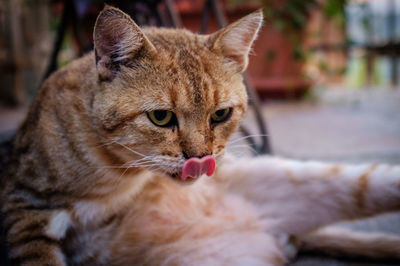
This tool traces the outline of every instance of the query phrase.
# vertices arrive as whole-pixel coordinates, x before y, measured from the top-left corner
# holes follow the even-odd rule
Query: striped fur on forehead
[[[179,60],[181,63],[182,72],[185,72],[185,77],[187,80],[188,85],[185,89],[187,90],[187,95],[190,95],[191,101],[193,103],[197,106],[200,105],[204,105],[206,99],[204,99],[203,87],[202,68],[200,60],[193,55],[186,49],[179,50]]]
[[[221,77],[225,75],[221,69],[217,69],[221,62],[221,58],[215,58],[217,55],[210,51],[207,37],[196,35],[185,30],[159,30],[151,28],[144,31],[157,49],[161,58],[168,62],[167,71],[173,85],[170,89],[169,93],[171,102],[176,105],[177,94],[183,95],[186,103],[189,102],[198,108],[205,105],[217,105],[219,99],[217,90],[221,88]]]

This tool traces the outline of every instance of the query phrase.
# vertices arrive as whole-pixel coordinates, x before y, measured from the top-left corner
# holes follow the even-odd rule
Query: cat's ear
[[[246,69],[248,63],[248,56],[253,43],[257,36],[259,30],[263,23],[263,11],[260,9],[227,26],[210,36],[210,39],[212,43],[212,49],[221,54],[236,65],[241,73]]]
[[[127,14],[116,8],[106,5],[102,12],[98,15],[94,29],[93,40],[94,38],[94,47],[96,60],[96,64],[100,79],[110,81],[116,76],[120,69],[121,64],[127,63],[128,61],[133,59],[138,53],[151,53],[155,52],[155,48],[146,37],[141,30]]]

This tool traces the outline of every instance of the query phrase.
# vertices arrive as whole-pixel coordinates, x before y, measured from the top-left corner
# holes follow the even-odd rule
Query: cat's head
[[[182,181],[193,180],[185,177],[197,171],[211,173],[214,158],[219,159],[229,138],[236,130],[247,106],[247,96],[241,73],[247,68],[249,51],[263,20],[262,12],[258,11],[251,14],[211,35],[199,35],[180,29],[139,28],[128,15],[115,8],[107,7],[98,16],[94,32],[96,66],[99,84],[93,102],[93,113],[99,133],[107,144],[107,149],[124,162],[124,167],[142,167],[161,171]],[[186,166],[189,172],[182,178],[182,171]],[[200,158],[204,157],[203,161],[189,158]],[[187,166],[189,160],[195,166]]]

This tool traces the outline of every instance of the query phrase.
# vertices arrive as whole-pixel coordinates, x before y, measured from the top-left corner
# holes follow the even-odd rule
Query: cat
[[[182,29],[139,28],[130,17],[117,8],[106,6],[97,19],[94,30],[94,51],[57,71],[46,80],[33,103],[26,119],[15,137],[11,159],[1,178],[1,210],[10,263],[17,265],[284,265],[302,248],[348,253],[372,257],[400,257],[400,237],[375,234],[362,235],[336,228],[322,228],[340,220],[361,218],[400,209],[400,166],[378,165],[340,165],[312,162],[302,162],[267,156],[240,159],[224,155],[227,141],[237,128],[247,106],[247,96],[241,73],[247,68],[250,49],[263,22],[262,10],[258,10],[211,35],[198,35]]]

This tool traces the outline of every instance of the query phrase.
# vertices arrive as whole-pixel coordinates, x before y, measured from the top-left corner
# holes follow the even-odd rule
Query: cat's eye
[[[157,126],[162,127],[167,127],[171,126],[176,125],[177,122],[175,114],[173,112],[166,110],[154,110],[146,113],[150,121]]]
[[[232,108],[226,108],[218,110],[216,112],[211,115],[211,123],[215,124],[224,122],[229,119],[232,113]]]

